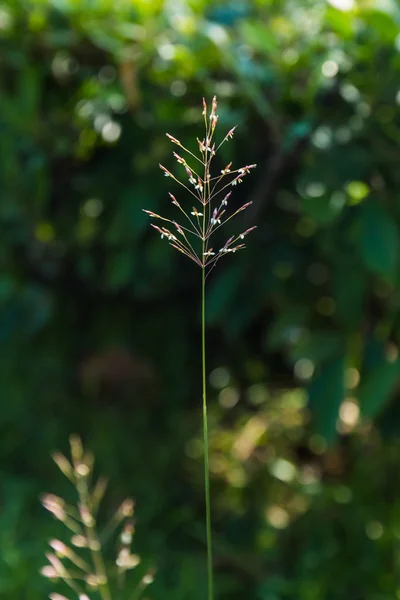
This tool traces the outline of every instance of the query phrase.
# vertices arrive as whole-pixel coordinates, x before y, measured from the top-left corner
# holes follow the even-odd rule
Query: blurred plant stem
[[[101,548],[102,548],[97,535],[95,523],[95,518],[92,509],[92,503],[89,492],[87,481],[85,477],[77,477],[77,490],[79,495],[81,510],[83,512],[82,517],[83,524],[85,529],[89,547],[98,581],[98,589],[102,600],[112,600],[105,566],[102,555]]]

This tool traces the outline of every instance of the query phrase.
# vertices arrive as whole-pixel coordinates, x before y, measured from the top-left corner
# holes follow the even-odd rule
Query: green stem
[[[77,488],[80,500],[81,503],[88,509],[90,518],[87,522],[83,522],[89,544],[90,553],[91,553],[96,575],[100,578],[100,582],[98,588],[102,600],[111,600],[111,596],[108,584],[108,580],[105,566],[101,552],[101,545],[98,539],[95,526],[95,519],[92,513],[88,488],[85,480],[78,478],[77,481]]]
[[[206,357],[205,334],[205,269],[203,266],[202,271],[202,359],[202,371],[203,393],[203,427],[204,449],[204,465],[205,487],[206,519],[207,547],[207,560],[208,582],[208,600],[213,600],[213,581],[212,558],[211,522],[210,482],[209,471],[209,448],[208,427],[207,408],[206,385]]]

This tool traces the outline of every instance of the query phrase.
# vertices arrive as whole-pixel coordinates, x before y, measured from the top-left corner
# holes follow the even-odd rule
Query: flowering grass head
[[[217,100],[214,96],[209,114],[205,99],[203,99],[203,112],[205,131],[204,139],[197,139],[199,151],[197,156],[185,147],[178,139],[167,133],[169,140],[180,149],[181,155],[174,151],[173,155],[185,172],[185,179],[181,180],[161,164],[160,167],[166,177],[170,177],[183,188],[193,199],[194,205],[189,209],[170,192],[171,203],[184,215],[184,226],[174,220],[165,218],[149,210],[144,210],[152,219],[159,220],[167,224],[152,224],[162,239],[166,239],[172,247],[185,255],[208,273],[222,257],[237,252],[245,247],[244,239],[255,227],[250,228],[236,235],[231,236],[220,248],[214,248],[212,244],[214,234],[231,219],[250,206],[252,202],[245,203],[232,212],[228,211],[232,188],[240,184],[256,165],[252,164],[233,170],[231,162],[216,174],[212,173],[212,161],[223,144],[233,138],[235,127],[226,134],[219,143],[215,141],[218,120],[217,109]],[[187,158],[182,157],[183,152]]]
[[[81,600],[93,600],[99,597],[103,600],[114,600],[113,589],[113,579],[121,589],[126,572],[135,568],[142,562],[140,556],[132,551],[132,546],[135,529],[134,524],[134,500],[126,498],[104,527],[99,529],[98,516],[99,506],[107,489],[107,482],[102,476],[92,485],[94,458],[90,452],[86,452],[77,436],[70,436],[72,461],[57,451],[53,454],[53,458],[59,468],[77,490],[77,501],[75,505],[70,505],[62,498],[53,494],[45,494],[42,498],[42,504],[57,520],[62,522],[69,533],[67,541],[52,538],[49,542],[49,551],[45,554],[48,562],[41,570],[43,576],[53,581],[61,580],[72,591],[74,598]],[[135,585],[134,598],[140,600],[145,589],[153,581],[153,573],[148,570]],[[111,565],[106,564],[103,558],[103,547],[113,535],[116,542],[116,557]],[[50,600],[70,600],[67,596],[54,592],[49,595]],[[119,592],[118,598],[127,597]]]

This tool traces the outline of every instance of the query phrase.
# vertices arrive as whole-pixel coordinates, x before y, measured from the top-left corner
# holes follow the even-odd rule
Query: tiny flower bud
[[[87,464],[82,462],[82,463],[77,464],[75,470],[76,474],[81,477],[85,477],[90,473],[90,469],[88,465]]]
[[[217,101],[216,96],[214,96],[212,102],[212,109],[210,115],[210,119],[212,119],[215,115],[217,108]]]
[[[246,208],[252,204],[252,201],[251,201],[247,203],[246,203],[236,211],[237,213],[242,211],[246,209]]]
[[[142,581],[143,585],[147,586],[154,582],[154,576],[153,572],[149,571],[143,578]]]
[[[50,553],[46,553],[45,555],[48,560],[59,576],[64,577],[66,573],[66,570],[62,562],[54,554]]]
[[[71,539],[71,544],[79,548],[87,547],[88,546],[88,542],[86,538],[82,535],[73,535]]]
[[[80,514],[82,521],[85,525],[90,527],[94,525],[94,520],[87,506],[83,504],[82,503],[79,507]]]
[[[42,503],[45,508],[55,516],[58,520],[65,521],[66,515],[64,508],[64,504],[65,506],[64,500],[52,494],[47,494],[42,497]]]
[[[131,569],[137,566],[141,561],[140,557],[136,554],[131,554],[127,548],[123,548],[119,553],[116,562],[117,566],[125,570]]]
[[[224,139],[224,141],[228,141],[228,140],[233,138],[233,135],[235,130],[237,126],[236,126],[232,128],[227,134]]]
[[[51,579],[57,579],[59,575],[58,574],[55,568],[51,565],[46,565],[41,569],[40,573],[45,577]]]
[[[186,165],[186,161],[175,152],[173,152],[174,157],[176,158],[178,163],[181,164]]]
[[[170,192],[169,195],[172,199],[172,203],[177,206],[180,207],[180,205],[176,199],[175,196],[173,196]]]
[[[135,504],[133,500],[129,498],[128,498],[124,500],[119,509],[119,511],[123,517],[130,517],[132,516],[134,512],[134,508]]]
[[[63,474],[69,478],[72,476],[73,472],[72,466],[65,456],[61,453],[60,452],[56,452],[54,453],[53,453],[52,457],[54,461],[62,472]]]
[[[181,146],[181,142],[174,137],[167,133],[166,134],[166,135],[170,140],[172,142],[179,146]]]
[[[97,588],[98,586],[105,585],[107,582],[107,577],[105,576],[93,574],[89,574],[85,579],[87,584],[92,587]]]
[[[159,164],[159,166],[164,172],[164,174],[166,177],[170,177],[171,175],[171,174],[163,165]]]
[[[58,554],[62,556],[65,556],[67,547],[66,546],[62,541],[55,539],[51,540],[50,540],[49,544],[52,549]]]
[[[97,540],[93,540],[89,542],[88,546],[91,550],[95,551],[99,551],[101,549],[101,545],[99,541]]]

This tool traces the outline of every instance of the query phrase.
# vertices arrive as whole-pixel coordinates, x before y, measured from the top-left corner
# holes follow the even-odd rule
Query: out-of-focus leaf
[[[348,330],[358,328],[359,324],[363,317],[363,312],[365,297],[367,286],[367,279],[366,274],[360,263],[357,261],[340,262],[334,269],[332,277],[333,293],[336,303],[336,313],[340,321]]]
[[[335,204],[329,196],[322,196],[324,197],[312,198],[302,197],[301,202],[302,210],[318,223],[322,225],[327,225],[333,222],[338,217],[341,212],[342,208],[340,205]]]
[[[363,260],[367,268],[373,272],[389,280],[393,280],[396,275],[400,258],[400,235],[398,226],[393,217],[387,212],[383,206],[376,201],[368,201],[361,207],[359,228],[357,240],[358,249]]]
[[[308,137],[312,130],[312,124],[310,121],[302,120],[294,123],[286,129],[285,136],[283,143],[283,147],[286,151],[290,151],[299,141],[304,139]]]
[[[259,22],[243,21],[240,27],[240,31],[243,37],[244,42],[249,45],[249,46],[267,54],[276,52],[277,48],[277,44],[276,40],[265,24]]]
[[[124,252],[111,254],[107,267],[107,284],[110,289],[118,289],[122,288],[128,284],[132,277],[133,265],[134,257]]]
[[[361,413],[366,417],[375,418],[381,412],[393,393],[396,387],[400,382],[400,359],[393,362],[385,361],[373,368],[367,373],[363,374],[361,387],[358,396],[360,404]]]
[[[388,42],[393,42],[399,32],[398,25],[391,15],[386,13],[381,10],[363,10],[360,15],[363,21],[368,25],[372,26],[374,31],[375,31],[379,34],[379,38]]]
[[[306,306],[295,306],[286,309],[284,313],[279,315],[268,330],[266,340],[268,347],[275,350],[284,347],[289,346],[297,341],[301,336],[303,328],[307,321],[310,312]]]
[[[300,338],[299,342],[290,352],[291,359],[294,361],[304,358],[308,359],[317,364],[327,360],[338,354],[343,348],[343,339],[342,335],[333,331],[317,331],[311,332],[305,331]]]
[[[339,409],[345,395],[344,380],[345,359],[343,355],[332,359],[322,365],[309,388],[309,405],[317,431],[326,439],[329,444],[333,443],[336,437],[337,433],[336,425],[339,413]]]

